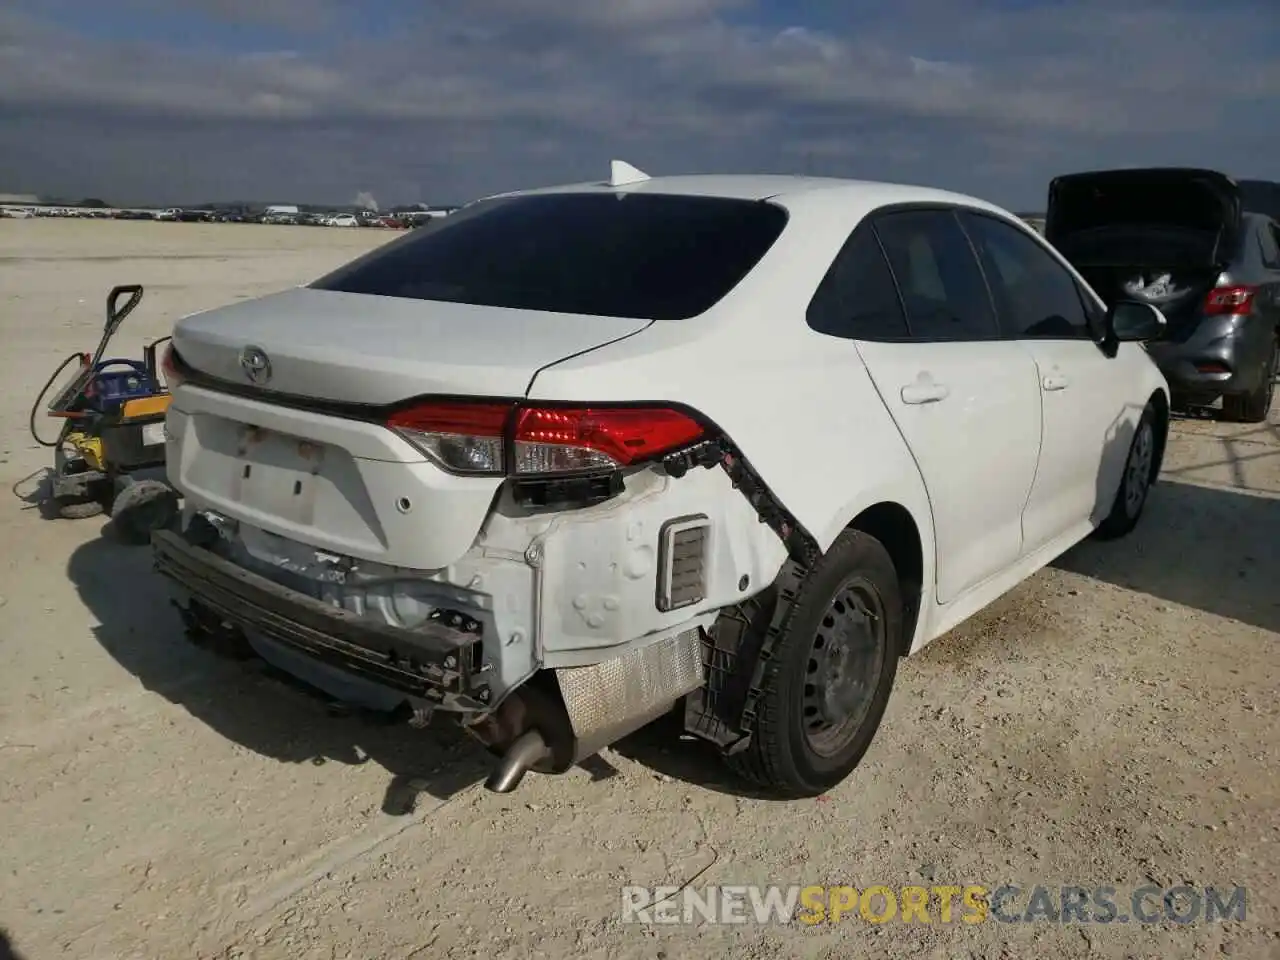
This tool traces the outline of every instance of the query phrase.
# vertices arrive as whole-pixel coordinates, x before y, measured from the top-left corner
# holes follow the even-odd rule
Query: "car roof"
[[[604,180],[508,192],[488,198],[591,192],[608,193],[642,193],[751,200],[785,200],[802,196],[826,195],[833,199],[854,200],[871,208],[902,203],[940,203],[970,206],[1007,214],[1006,210],[979,198],[944,190],[916,185],[877,181],[823,177],[764,174],[709,174],[660,176],[615,186]]]

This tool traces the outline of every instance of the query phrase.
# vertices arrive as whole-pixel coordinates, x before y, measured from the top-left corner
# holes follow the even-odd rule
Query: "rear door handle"
[[[1065,389],[1069,386],[1069,379],[1059,374],[1045,376],[1042,381],[1042,386],[1045,391],[1059,391]]]
[[[932,403],[941,401],[949,396],[949,388],[942,384],[919,382],[902,387],[900,394],[903,403],[913,405]]]

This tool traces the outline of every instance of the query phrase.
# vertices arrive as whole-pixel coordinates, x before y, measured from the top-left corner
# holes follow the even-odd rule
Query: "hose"
[[[38,435],[36,428],[36,422],[37,414],[44,399],[50,388],[71,362],[81,362],[84,355],[78,351],[69,355],[55,370],[37,396],[29,414],[29,429],[32,437],[38,445],[48,448],[57,447],[61,439],[61,434],[58,440],[50,441],[42,440]]]

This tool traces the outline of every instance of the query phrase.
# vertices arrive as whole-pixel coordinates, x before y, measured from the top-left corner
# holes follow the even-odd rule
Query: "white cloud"
[[[890,14],[872,19],[845,5],[829,5],[824,22],[767,26],[747,0],[537,0],[444,0],[414,8],[398,28],[363,37],[351,5],[333,0],[194,0],[223,19],[253,19],[292,36],[287,48],[220,52],[212,42],[177,46],[141,39],[126,44],[78,35],[72,18],[42,20],[40,0],[18,0],[28,11],[0,10],[0,162],[15,179],[115,177],[127,186],[146,154],[122,144],[77,167],[43,115],[86,129],[127,116],[139,141],[148,130],[185,162],[150,174],[172,191],[244,191],[275,176],[347,197],[352,179],[384,196],[425,184],[434,196],[488,192],[534,176],[569,179],[593,175],[619,147],[654,168],[794,169],[797,157],[957,186],[1041,182],[1052,172],[1103,152],[1127,160],[1216,163],[1216,137],[1259,143],[1258,156],[1280,150],[1277,102],[1252,102],[1280,88],[1272,0],[1231,0],[1214,12],[1217,33],[1237,37],[1231,70],[1222,71],[1219,46],[1203,42],[1204,14],[1188,0],[1140,0],[1120,8],[1093,1],[995,12],[977,0],[901,0]],[[1241,135],[1236,118],[1248,109],[1256,118]],[[110,182],[95,182],[95,192],[113,193]],[[138,8],[161,0],[123,0]]]

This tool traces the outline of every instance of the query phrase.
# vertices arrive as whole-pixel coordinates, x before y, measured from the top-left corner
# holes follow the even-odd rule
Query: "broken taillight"
[[[642,463],[699,441],[706,430],[695,417],[674,408],[657,405],[598,406],[479,401],[429,401],[395,412],[386,423],[449,472],[464,474],[538,476],[605,471]]]
[[[1250,313],[1257,288],[1253,286],[1236,285],[1211,289],[1204,302],[1204,312],[1209,315],[1246,315]]]

